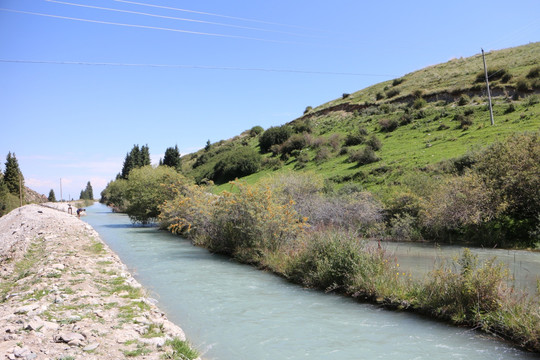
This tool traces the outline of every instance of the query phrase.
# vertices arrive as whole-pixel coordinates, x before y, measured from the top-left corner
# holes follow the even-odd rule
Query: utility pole
[[[63,201],[62,192],[62,180],[60,177],[60,199],[61,203]]]
[[[19,171],[19,187],[20,201],[20,205],[22,208],[23,204],[23,200],[22,187],[22,177]]]
[[[494,124],[494,120],[492,107],[492,103],[489,85],[487,68],[485,58],[484,51],[485,50],[481,49],[482,53],[484,68],[486,85],[487,87],[487,91],[489,104],[490,116],[491,125],[493,126]]]

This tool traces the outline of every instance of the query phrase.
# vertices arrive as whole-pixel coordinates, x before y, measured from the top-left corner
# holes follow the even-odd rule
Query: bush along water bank
[[[413,279],[411,275],[401,270],[397,260],[387,255],[384,249],[367,241],[382,233],[382,206],[368,194],[356,191],[336,194],[324,201],[317,190],[319,185],[307,177],[285,176],[255,186],[236,182],[232,183],[232,191],[216,196],[208,193],[204,187],[182,183],[173,184],[170,191],[176,195],[160,207],[161,226],[177,234],[190,238],[196,244],[212,251],[228,255],[241,262],[255,265],[273,272],[303,286],[341,293],[361,300],[378,304],[387,308],[409,310],[454,323],[482,330],[531,351],[540,352],[540,306],[539,294],[519,294],[507,285],[508,271],[493,259],[480,263],[477,257],[465,248],[460,257],[435,269],[423,280]],[[345,223],[339,222],[347,213],[355,220]]]

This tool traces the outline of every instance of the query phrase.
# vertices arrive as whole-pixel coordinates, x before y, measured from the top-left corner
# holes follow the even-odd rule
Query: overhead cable
[[[112,1],[137,5],[170,10],[185,12],[203,15],[212,16],[231,19],[249,22],[251,22],[272,25],[295,28],[307,30],[317,30],[315,29],[311,29],[295,25],[286,24],[267,21],[254,19],[245,18],[213,13],[192,10],[165,6],[143,3],[133,1],[125,0],[114,0]]]
[[[314,36],[308,35],[276,30],[253,27],[238,25],[215,22],[200,20],[186,18],[182,18],[148,13],[119,9],[111,8],[89,5],[67,2],[55,0],[45,0],[45,1],[58,4],[81,7],[101,10],[125,13],[159,18],[166,19],[197,23],[221,26],[242,29],[259,31],[266,32],[278,33],[302,37],[316,37]]]
[[[39,16],[63,19],[77,21],[110,25],[138,28],[158,30],[174,32],[208,36],[227,38],[231,38],[266,42],[290,44],[299,44],[299,42],[267,39],[236,35],[201,32],[179,29],[168,28],[151,26],[132,24],[120,23],[98,20],[87,19],[71,17],[56,15],[33,12],[12,9],[0,8],[0,11],[5,11]]]
[[[15,63],[38,64],[72,65],[103,66],[134,67],[176,68],[196,69],[215,70],[242,71],[274,72],[281,73],[317,74],[320,75],[334,75],[357,76],[388,77],[393,77],[396,75],[386,74],[374,74],[364,73],[342,72],[314,71],[306,70],[284,69],[258,68],[227,67],[221,66],[188,65],[176,64],[153,64],[131,63],[90,62],[82,61],[58,61],[36,60],[24,60],[0,59],[0,63]]]

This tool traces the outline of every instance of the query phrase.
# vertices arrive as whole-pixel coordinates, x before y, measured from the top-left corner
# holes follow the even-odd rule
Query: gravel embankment
[[[175,338],[185,340],[185,335],[179,327],[170,322],[147,295],[142,287],[129,273],[126,267],[119,259],[103,242],[96,231],[89,225],[67,213],[67,204],[45,204],[58,209],[36,205],[28,205],[11,212],[0,219],[0,353],[1,359],[123,359],[127,356],[136,356],[141,359],[173,358],[173,351],[167,340]]]

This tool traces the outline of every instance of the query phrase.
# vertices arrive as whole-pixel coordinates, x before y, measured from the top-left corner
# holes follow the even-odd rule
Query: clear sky
[[[204,147],[207,140],[214,142],[232,137],[256,125],[266,128],[286,123],[301,115],[307,106],[315,106],[382,81],[395,78],[426,66],[476,54],[483,48],[487,51],[540,41],[540,0],[443,1],[275,0],[271,1],[247,0],[64,0],[0,0],[0,154],[2,171],[8,151],[15,152],[27,186],[47,196],[51,188],[60,199],[60,178],[63,186],[63,198],[76,198],[90,180],[96,196],[120,172],[125,155],[136,144],[149,146],[153,163],[157,163],[167,147],[177,144],[183,155]]]

